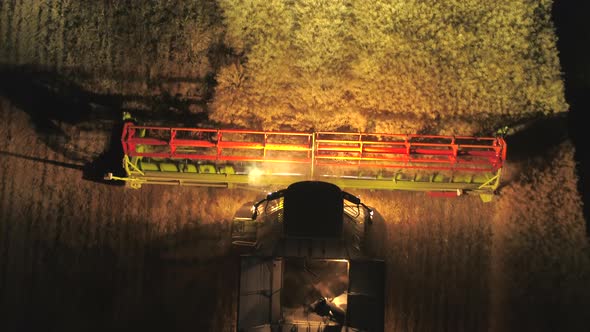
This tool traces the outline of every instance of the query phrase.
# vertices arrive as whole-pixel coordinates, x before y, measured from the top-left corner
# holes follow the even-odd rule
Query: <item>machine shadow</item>
[[[581,46],[590,44],[590,23],[585,14],[588,8],[588,3],[574,5],[568,2],[554,1],[552,9],[552,18],[555,25],[557,38],[557,47],[559,51],[559,58],[565,84],[565,97],[570,106],[568,123],[570,131],[570,137],[576,147],[576,153],[577,171],[580,178],[578,189],[582,194],[584,214],[586,221],[586,235],[590,239],[590,181],[587,180],[590,173],[590,155],[587,149],[588,137],[585,114],[590,105],[590,97],[588,93],[590,86],[590,68],[588,64],[588,51]]]
[[[373,209],[373,219],[371,225],[367,228],[366,241],[366,249],[369,256],[379,259],[385,259],[385,249],[387,245],[386,242],[387,226],[386,221],[377,209]]]
[[[521,129],[505,137],[508,146],[507,153],[507,159],[511,161],[518,162],[539,157],[543,157],[549,149],[559,146],[563,142],[568,139],[568,118],[566,113],[560,113],[552,116],[544,117],[534,120],[528,121],[522,125],[515,125],[515,127],[521,127]]]
[[[76,170],[84,170],[84,165],[72,163],[62,162],[54,160],[47,159],[28,156],[16,153],[5,151],[0,151],[0,155],[18,158],[32,161],[37,162],[44,163],[56,166],[68,168]]]
[[[80,79],[97,77],[76,68],[67,68],[68,74],[60,73],[54,69],[31,65],[5,65],[0,65],[0,95],[8,99],[12,105],[28,114],[31,122],[41,141],[55,152],[73,161],[84,163],[82,179],[93,181],[107,183],[103,178],[106,172],[111,172],[118,176],[124,175],[121,163],[123,152],[120,141],[122,129],[122,111],[131,112],[143,122],[196,123],[207,121],[207,112],[192,113],[189,109],[192,104],[199,104],[203,109],[206,105],[206,100],[191,100],[176,96],[170,96],[164,93],[158,96],[149,95],[147,90],[144,94],[104,94],[89,92],[69,76]],[[85,143],[75,141],[82,133],[87,137],[106,138],[108,141],[108,150],[97,152],[91,149],[89,153],[83,144],[95,144],[91,141]],[[128,73],[117,73],[115,77],[106,77],[112,79],[124,81],[131,79],[139,80],[148,78],[134,77]],[[128,109],[129,102],[139,102],[143,105],[148,105],[149,110]],[[190,81],[190,78],[159,77],[163,81]],[[205,78],[208,85],[215,84],[210,79]]]

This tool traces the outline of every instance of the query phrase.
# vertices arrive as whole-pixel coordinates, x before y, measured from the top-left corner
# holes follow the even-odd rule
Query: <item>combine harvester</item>
[[[121,138],[124,152],[123,166],[126,173],[126,177],[118,177],[109,172],[105,178],[109,180],[124,180],[131,188],[139,188],[145,184],[224,187],[248,186],[267,187],[284,187],[296,182],[314,180],[332,183],[344,189],[372,189],[421,191],[443,196],[457,196],[463,194],[478,194],[486,202],[491,200],[500,183],[501,173],[506,156],[506,143],[502,137],[485,137],[412,135],[377,133],[315,132],[264,131],[227,129],[178,128],[136,125],[132,122],[125,122]]]
[[[240,252],[239,292],[236,328],[238,332],[327,331],[384,331],[384,307],[385,265],[369,248],[379,232],[374,226],[383,220],[373,221],[374,210],[343,189],[368,189],[420,191],[446,196],[477,193],[485,201],[490,201],[499,185],[502,167],[506,157],[506,143],[501,137],[471,137],[332,132],[291,132],[143,126],[125,122],[121,138],[124,152],[123,165],[127,176],[119,178],[110,173],[105,177],[110,180],[123,180],[130,188],[139,188],[145,184],[227,187],[251,186],[274,190],[258,202],[247,202],[235,214],[231,225],[232,248]]]

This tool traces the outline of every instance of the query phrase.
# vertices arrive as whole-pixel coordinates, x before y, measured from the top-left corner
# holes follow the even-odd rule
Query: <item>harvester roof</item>
[[[342,192],[339,187],[333,184],[319,181],[302,181],[290,185],[285,193],[284,202],[284,231],[286,236],[314,238],[335,238],[340,237],[342,230],[343,206]]]

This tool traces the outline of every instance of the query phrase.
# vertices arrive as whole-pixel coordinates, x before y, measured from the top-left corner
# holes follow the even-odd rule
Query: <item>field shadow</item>
[[[385,248],[387,247],[386,240],[387,229],[387,225],[385,220],[378,210],[373,209],[373,218],[372,222],[367,229],[366,240],[366,247],[367,253],[370,257],[380,259],[385,259]]]
[[[562,68],[565,85],[565,91],[566,99],[570,107],[568,124],[572,141],[576,147],[576,153],[577,169],[580,180],[578,184],[578,189],[582,193],[584,204],[584,214],[586,222],[586,234],[590,239],[590,181],[587,180],[590,173],[590,155],[587,150],[588,132],[585,115],[590,106],[590,96],[588,92],[590,88],[590,66],[588,60],[588,46],[590,42],[590,22],[587,18],[588,6],[587,2],[577,4],[559,1],[554,1],[552,11],[552,18],[556,28],[557,42],[560,64]]]
[[[8,99],[12,105],[26,113],[41,141],[52,150],[70,160],[84,164],[82,178],[91,181],[114,184],[116,182],[103,180],[104,174],[109,171],[118,176],[124,175],[121,163],[123,152],[120,141],[122,129],[122,111],[130,111],[140,122],[167,124],[190,123],[200,123],[208,120],[206,112],[194,113],[190,111],[190,104],[207,102],[203,100],[188,100],[178,96],[173,96],[163,93],[157,96],[134,94],[103,94],[91,92],[85,89],[77,82],[69,78],[75,74],[77,81],[97,77],[76,68],[67,68],[68,74],[60,73],[53,69],[30,65],[12,65],[0,64],[0,95]],[[129,73],[117,72],[111,79],[126,81],[143,79]],[[158,77],[151,80],[187,82],[192,78],[182,77]],[[129,109],[129,102],[138,102],[142,105],[148,105],[151,109]],[[97,142],[107,141],[108,146],[103,152]],[[86,141],[80,140],[83,135]]]
[[[44,163],[60,167],[63,167],[76,170],[84,170],[84,165],[72,163],[62,162],[54,160],[47,159],[28,156],[16,153],[5,151],[0,151],[0,155],[2,155],[37,162]]]
[[[105,105],[106,98],[102,100],[97,96],[85,91],[78,85],[52,70],[34,66],[23,66],[1,65],[0,72],[1,79],[0,84],[0,93],[14,105],[28,114],[36,130],[42,135],[59,134],[66,134],[59,128],[58,123],[77,124],[90,121],[112,121],[116,115],[112,108],[116,105],[116,101]],[[98,108],[92,108],[93,104],[106,106]]]
[[[236,309],[239,263],[237,258],[222,250],[214,240],[229,237],[229,227],[222,223],[186,227],[162,236],[149,237],[149,221],[120,222],[98,230],[99,243],[84,240],[90,226],[82,226],[84,220],[63,220],[60,236],[40,231],[35,225],[38,221],[8,220],[4,224],[10,238],[10,245],[0,246],[0,316],[7,331],[28,331],[41,329],[48,331],[117,331],[130,330],[153,331],[230,331]],[[22,241],[29,249],[24,252],[15,246]],[[117,238],[124,238],[127,244],[121,245]],[[193,256],[188,259],[187,250]],[[78,238],[72,243],[69,238]]]
[[[188,98],[180,95],[170,95],[166,90],[154,96],[148,88],[136,93],[95,93],[80,85],[84,80],[107,79],[123,83],[136,81],[165,82],[193,83],[200,80],[213,86],[212,78],[168,77],[164,76],[148,77],[129,72],[116,72],[111,74],[87,72],[80,68],[70,67],[58,71],[54,68],[34,65],[18,65],[0,64],[0,93],[11,101],[16,106],[29,114],[36,130],[44,133],[58,131],[55,123],[80,124],[93,125],[97,127],[110,124],[121,117],[122,111],[133,111],[144,121],[194,122],[203,121],[207,118],[206,112],[193,113],[189,109],[190,105],[197,104],[204,107],[211,96],[207,93],[203,99]],[[137,102],[146,106],[149,110],[128,108],[129,102]],[[84,125],[81,129],[87,129]]]
[[[143,292],[145,296],[142,302],[146,304],[144,317],[151,317],[152,321],[145,325],[145,329],[154,331],[173,327],[177,331],[189,331],[194,330],[213,331],[228,330],[232,326],[237,305],[237,292],[239,280],[239,257],[230,251],[231,237],[229,225],[224,223],[187,226],[179,231],[154,239],[150,244],[149,259],[144,273],[146,277]]]
[[[568,118],[566,113],[560,113],[551,116],[538,118],[514,125],[517,130],[513,133],[509,133],[505,138],[507,145],[507,160],[517,162],[542,157],[550,150],[564,142],[569,137],[568,124]]]

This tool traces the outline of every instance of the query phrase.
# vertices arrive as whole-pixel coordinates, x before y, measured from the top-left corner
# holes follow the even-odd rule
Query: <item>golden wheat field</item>
[[[166,1],[0,0],[0,331],[111,331],[115,330],[236,331],[239,263],[230,252],[230,220],[241,205],[265,194],[256,190],[162,186],[145,186],[137,191],[100,180],[118,150],[120,113],[125,110],[150,123],[297,130],[354,130],[406,133],[489,135],[504,123],[516,128],[508,134],[508,157],[502,186],[492,202],[484,204],[478,197],[438,198],[412,192],[354,191],[377,211],[375,248],[386,263],[385,331],[585,331],[590,324],[590,256],[576,174],[575,147],[567,138],[564,118],[568,110],[551,18],[551,0],[394,1],[230,0]],[[552,140],[536,140],[541,134]]]

